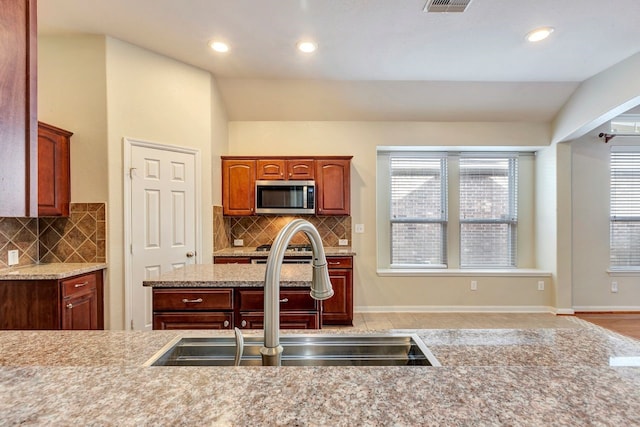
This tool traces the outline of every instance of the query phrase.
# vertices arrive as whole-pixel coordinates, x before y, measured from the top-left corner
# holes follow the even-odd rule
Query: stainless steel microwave
[[[255,214],[315,214],[315,181],[257,180],[255,188]]]

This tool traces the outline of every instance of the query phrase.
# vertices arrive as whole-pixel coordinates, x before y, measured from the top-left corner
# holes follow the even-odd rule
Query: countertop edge
[[[57,280],[105,269],[109,266],[107,263],[50,263],[46,264],[37,264],[0,270],[0,280]]]

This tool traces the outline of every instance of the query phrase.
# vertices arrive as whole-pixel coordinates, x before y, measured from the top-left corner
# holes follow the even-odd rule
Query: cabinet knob
[[[241,326],[244,327],[246,327],[247,323],[246,320],[242,320],[241,322]]]
[[[67,309],[71,309],[73,308],[73,304],[71,303],[67,304],[66,307]]]
[[[223,326],[226,327],[224,328],[229,327],[230,323],[228,320],[225,320],[223,323]]]

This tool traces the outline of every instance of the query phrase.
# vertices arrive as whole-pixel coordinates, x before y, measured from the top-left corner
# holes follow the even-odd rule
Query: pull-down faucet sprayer
[[[303,219],[296,219],[287,224],[278,234],[272,246],[267,260],[264,289],[264,345],[260,351],[262,358],[263,366],[280,366],[280,360],[283,349],[279,342],[280,308],[279,293],[281,268],[287,246],[295,234],[301,231],[307,235],[311,243],[313,258],[313,266],[311,292],[311,297],[317,300],[324,300],[330,298],[334,293],[329,277],[325,254],[320,235],[316,228],[309,222]]]

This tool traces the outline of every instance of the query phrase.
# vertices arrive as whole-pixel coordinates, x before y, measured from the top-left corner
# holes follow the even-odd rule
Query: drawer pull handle
[[[285,303],[289,302],[289,299],[287,298],[282,298],[284,299],[280,299],[280,303]]]
[[[187,299],[185,298],[181,300],[183,301],[181,302],[186,303],[202,303],[203,301],[203,299],[202,298],[192,299]]]
[[[67,309],[71,309],[73,308],[73,304],[71,303],[67,304],[66,307]]]
[[[341,263],[339,262],[334,262],[328,261],[328,264],[331,265],[338,265]]]
[[[74,287],[77,288],[83,287],[89,284],[89,282],[83,282],[85,283],[75,284]]]

